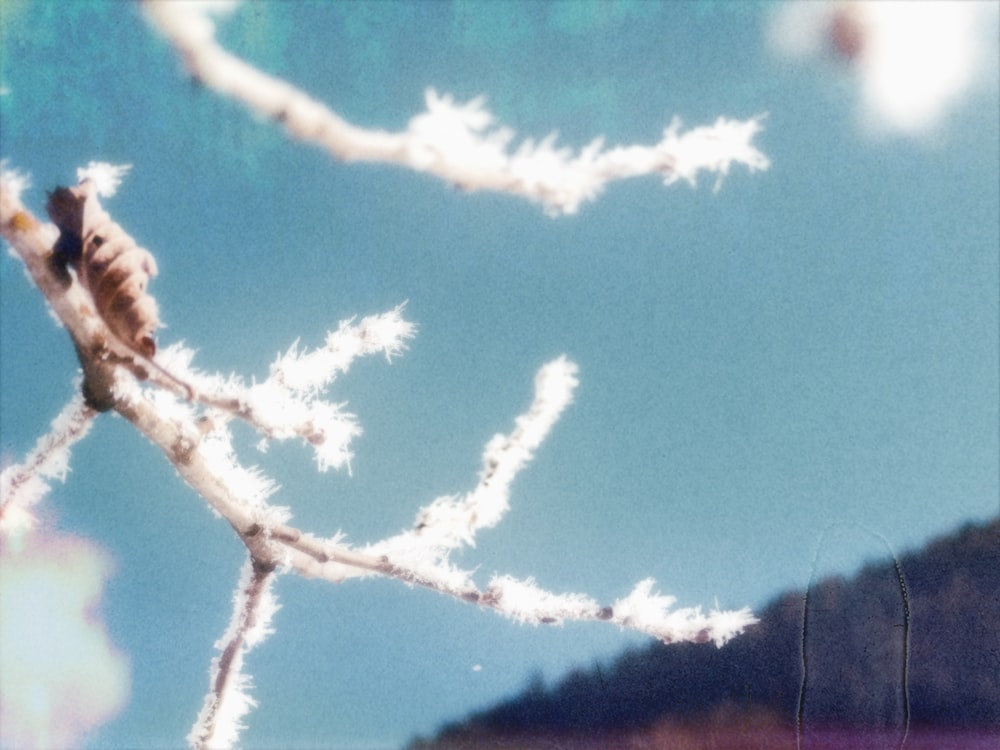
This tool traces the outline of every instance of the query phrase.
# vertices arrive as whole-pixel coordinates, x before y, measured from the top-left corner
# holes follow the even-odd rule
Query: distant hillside
[[[966,527],[894,562],[868,566],[851,580],[835,577],[820,581],[807,592],[793,591],[778,597],[759,614],[761,622],[722,648],[692,644],[658,645],[628,651],[610,666],[574,671],[550,689],[538,682],[518,696],[443,729],[435,740],[415,743],[413,748],[706,748],[795,747],[798,727],[803,747],[899,747],[905,728],[910,728],[904,748],[1000,748],[1000,521]]]

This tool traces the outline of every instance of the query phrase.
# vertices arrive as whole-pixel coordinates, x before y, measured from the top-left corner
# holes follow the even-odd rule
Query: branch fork
[[[576,365],[560,356],[542,367],[536,376],[534,400],[509,434],[498,434],[485,445],[478,482],[468,493],[439,497],[419,510],[412,529],[355,549],[339,533],[326,539],[289,525],[290,510],[269,502],[277,486],[257,470],[240,464],[232,445],[228,422],[239,418],[260,433],[263,441],[299,438],[314,452],[319,470],[350,467],[350,442],[361,432],[355,417],[324,398],[329,385],[361,355],[381,353],[389,360],[403,351],[416,328],[402,316],[403,305],[383,314],[342,322],[315,351],[299,351],[297,342],[272,364],[267,379],[249,386],[240,380],[201,373],[190,366],[194,353],[177,344],[157,352],[152,333],[160,323],[146,283],[156,272],[155,261],[102,209],[97,195],[111,195],[126,168],[91,163],[75,188],[57,188],[48,207],[55,225],[38,221],[19,199],[27,178],[5,169],[0,177],[0,230],[71,337],[83,372],[82,388],[22,465],[6,468],[0,479],[0,535],[30,526],[30,509],[48,490],[44,480],[64,478],[71,444],[83,437],[97,413],[114,410],[156,445],[198,495],[233,528],[249,552],[234,597],[232,617],[212,666],[209,692],[188,740],[194,749],[231,747],[253,702],[243,664],[246,653],[267,636],[277,606],[271,589],[278,572],[338,582],[377,574],[438,592],[522,622],[553,625],[568,620],[607,621],[663,640],[724,643],[756,621],[748,609],[703,614],[699,608],[674,609],[675,598],[656,594],[652,578],[639,582],[628,595],[606,606],[580,594],[547,592],[534,582],[496,574],[483,588],[449,560],[452,552],[475,544],[476,534],[499,523],[509,509],[510,487],[571,401],[578,382]],[[606,148],[599,137],[578,151],[555,145],[555,136],[514,145],[514,131],[498,126],[480,98],[464,104],[428,88],[425,111],[413,117],[404,131],[393,133],[356,127],[286,82],[257,70],[218,45],[207,9],[213,4],[144,0],[147,16],[175,47],[195,80],[284,125],[291,136],[313,143],[339,159],[390,163],[426,173],[469,190],[496,190],[540,204],[550,215],[573,214],[612,181],[656,173],[668,184],[683,180],[693,184],[701,172],[714,172],[719,180],[737,163],[752,171],[767,169],[769,160],[752,145],[762,117],[742,122],[720,118],[714,125],[681,132],[677,119],[664,130],[660,143]]]

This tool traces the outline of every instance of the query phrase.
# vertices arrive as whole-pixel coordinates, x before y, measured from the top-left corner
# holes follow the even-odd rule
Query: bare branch
[[[760,116],[744,122],[719,118],[715,124],[680,133],[680,123],[676,119],[664,130],[662,140],[651,146],[631,145],[604,150],[602,138],[596,139],[578,153],[554,145],[554,134],[537,144],[527,139],[510,152],[515,137],[511,129],[494,127],[494,119],[480,98],[461,105],[429,88],[426,93],[426,112],[412,118],[406,131],[394,133],[357,127],[282,79],[265,74],[222,48],[217,42],[209,5],[148,0],[144,4],[149,20],[175,45],[194,79],[221,94],[236,99],[256,113],[284,124],[290,136],[312,143],[339,159],[390,163],[428,173],[469,190],[489,190],[518,195],[543,205],[550,214],[574,214],[582,203],[594,199],[608,182],[650,174],[660,175],[668,185],[683,179],[693,185],[702,170],[725,176],[733,164],[742,164],[752,171],[767,169],[770,161],[750,143],[762,127]]]

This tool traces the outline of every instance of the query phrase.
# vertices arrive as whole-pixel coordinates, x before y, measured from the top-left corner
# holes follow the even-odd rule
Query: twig
[[[493,118],[480,98],[461,105],[429,88],[426,93],[427,111],[412,118],[406,131],[395,133],[366,129],[350,124],[331,109],[279,78],[263,73],[221,47],[216,40],[208,5],[163,0],[147,0],[143,3],[150,21],[173,43],[195,81],[238,101],[257,114],[283,124],[290,136],[314,144],[340,160],[390,163],[437,176],[464,189],[497,191],[517,195],[542,204],[550,214],[574,214],[582,203],[594,199],[608,182],[645,175],[660,175],[668,185],[683,179],[694,185],[699,172],[710,171],[724,177],[733,164],[742,164],[752,171],[768,169],[769,160],[750,143],[761,128],[762,115],[743,122],[719,118],[715,124],[681,133],[677,118],[664,130],[662,140],[651,146],[630,145],[605,150],[600,137],[576,153],[566,148],[556,148],[554,134],[538,143],[526,140],[511,152],[514,135],[510,129],[494,127]]]
[[[233,614],[225,635],[215,645],[222,653],[212,661],[211,686],[197,721],[187,739],[195,750],[215,750],[231,747],[243,728],[242,719],[256,703],[249,695],[250,678],[242,672],[244,655],[271,633],[270,622],[277,606],[270,588],[275,576],[273,567],[250,558],[244,565],[234,599]]]
[[[23,463],[7,467],[0,475],[0,532],[32,525],[29,508],[45,495],[49,488],[44,478],[52,478],[64,481],[68,471],[70,450],[73,444],[85,437],[97,412],[85,404],[82,395],[76,394],[53,421],[50,432],[40,438]]]

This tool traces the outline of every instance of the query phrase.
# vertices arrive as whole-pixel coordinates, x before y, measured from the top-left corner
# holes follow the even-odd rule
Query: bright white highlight
[[[9,199],[13,201],[19,201],[22,193],[31,186],[30,176],[26,173],[9,166],[9,160],[4,159],[0,161],[0,182],[5,192],[9,193]]]
[[[895,0],[888,2],[787,3],[775,14],[770,30],[770,42],[775,49],[788,57],[801,58],[838,55],[848,60],[856,76],[864,118],[871,128],[913,134],[925,133],[940,125],[980,81],[986,81],[995,86],[997,45],[997,4],[956,0]]]
[[[129,672],[127,660],[110,642],[97,608],[110,566],[107,556],[90,542],[76,537],[34,534],[22,545],[0,544],[0,746],[12,748],[65,748],[77,745],[87,732],[109,720],[124,708],[129,694]]]
[[[78,168],[77,175],[79,184],[89,179],[94,183],[95,191],[100,197],[109,197],[114,195],[132,165],[114,165],[104,162],[90,161],[86,167]]]
[[[878,119],[903,131],[922,131],[936,124],[969,89],[982,48],[976,21],[983,20],[982,3],[944,2],[887,2],[859,4],[857,8],[867,41],[860,65],[865,102]]]
[[[742,123],[721,118],[715,125],[681,134],[677,120],[665,131],[661,141],[651,146],[624,146],[606,149],[599,137],[578,152],[555,145],[554,134],[537,143],[529,138],[516,146],[512,129],[494,126],[494,119],[480,98],[464,104],[455,103],[449,95],[426,90],[426,111],[412,118],[405,132],[395,133],[360,128],[345,121],[331,109],[278,78],[263,73],[225,51],[214,39],[214,25],[201,6],[161,0],[148,0],[144,5],[149,19],[177,49],[193,77],[219,93],[238,100],[258,114],[283,123],[291,136],[316,144],[338,159],[392,163],[431,174],[466,189],[506,192],[542,204],[550,214],[574,214],[583,203],[595,199],[608,182],[645,175],[660,175],[667,185],[682,179],[692,184],[703,170],[725,176],[733,164],[742,164],[752,171],[767,169],[769,160],[750,143],[761,127],[759,117]]]

